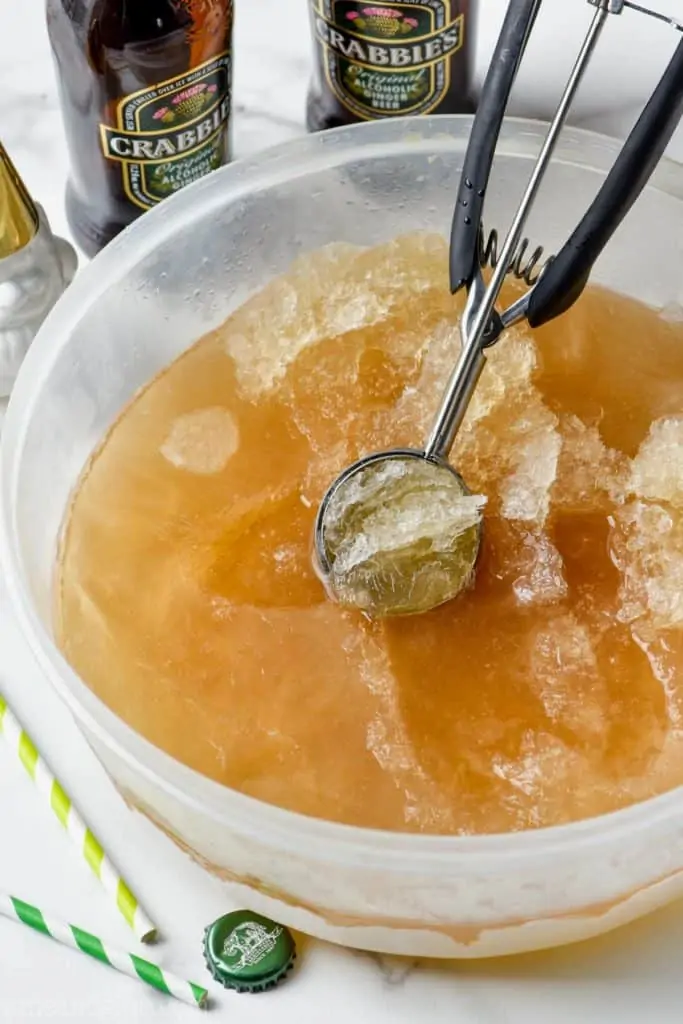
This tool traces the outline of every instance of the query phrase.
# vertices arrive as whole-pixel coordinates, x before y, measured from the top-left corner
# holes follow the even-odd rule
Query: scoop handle
[[[472,128],[464,161],[452,223],[450,247],[450,283],[453,294],[469,282],[478,264],[480,225],[485,196],[497,142],[511,90],[527,41],[542,0],[511,0],[508,7],[485,81]]]
[[[532,327],[541,326],[567,311],[580,296],[586,285],[595,262],[631,208],[652,175],[683,115],[683,42],[682,38],[669,65],[591,206],[564,246],[548,265],[529,296],[526,318]]]

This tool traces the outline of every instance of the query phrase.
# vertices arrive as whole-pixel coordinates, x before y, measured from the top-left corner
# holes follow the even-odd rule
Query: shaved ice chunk
[[[220,407],[211,407],[197,410],[177,417],[173,422],[166,439],[160,449],[161,453],[171,464],[180,469],[199,474],[212,474],[222,471],[239,447],[239,432],[235,420],[227,409]]]
[[[508,454],[513,465],[512,473],[501,481],[500,490],[502,513],[506,518],[543,524],[547,517],[550,505],[550,493],[557,474],[557,466],[562,442],[554,415],[540,405],[511,427],[514,449]]]
[[[653,423],[633,462],[630,480],[630,489],[637,497],[662,502],[669,502],[678,507],[683,506],[683,416],[659,419]]]
[[[541,827],[548,823],[554,823],[575,815],[583,802],[589,803],[590,793],[585,794],[585,787],[592,776],[590,761],[586,755],[549,732],[538,732],[529,729],[523,734],[516,757],[498,753],[492,760],[492,772],[510,787],[510,795],[503,798],[511,811],[515,804],[514,793],[519,792],[521,806],[531,806],[526,821],[533,827]]]
[[[530,687],[541,702],[550,721],[568,728],[586,743],[595,743],[604,733],[609,707],[609,699],[605,682],[600,675],[589,629],[570,612],[552,619],[539,627],[532,641]]]
[[[564,567],[562,557],[545,533],[524,531],[519,534],[518,560],[514,566],[516,574],[513,583],[513,590],[518,602],[523,605],[542,605],[556,603],[567,596],[568,588],[563,571]]]
[[[566,415],[561,418],[559,426],[562,437],[562,444],[557,467],[557,477],[551,493],[551,501],[554,508],[579,512],[606,512],[621,499],[626,488],[629,469],[629,460],[623,453],[607,448],[601,439],[598,428],[586,425],[575,415]]]
[[[655,421],[632,463],[628,488],[635,497],[615,512],[611,522],[610,553],[614,563],[622,574],[620,590],[620,619],[625,622],[645,620],[655,629],[683,629],[683,417],[671,417]]]
[[[447,249],[445,240],[439,235],[415,233],[371,249],[342,243],[332,243],[295,261],[287,273],[275,279],[237,310],[223,329],[225,350],[235,362],[237,377],[242,393],[252,399],[274,387],[284,376],[288,367],[308,347],[326,339],[378,324],[413,297],[430,306],[426,293],[444,294],[447,272]]]
[[[613,562],[623,575],[619,593],[620,604],[619,617],[622,622],[634,622],[645,617],[657,628],[683,628],[683,517],[676,509],[659,504],[650,504],[635,499],[613,514],[610,551]]]

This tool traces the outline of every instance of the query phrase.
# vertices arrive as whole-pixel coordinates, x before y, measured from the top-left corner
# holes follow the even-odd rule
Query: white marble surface
[[[680,969],[683,908],[675,906],[614,935],[578,947],[508,961],[466,965],[417,963],[338,950],[317,942],[303,941],[298,968],[285,987],[260,997],[241,997],[212,988],[215,1019],[257,1024],[276,1018],[288,1024],[341,1024],[353,1019],[369,1024],[543,1024],[637,1024],[650,1018],[661,1024],[678,1022],[683,1001],[683,973]],[[66,713],[40,675],[16,627],[0,579],[0,683],[67,784],[146,901],[166,937],[155,952],[161,963],[201,982],[205,977],[199,949],[203,925],[242,902],[239,894],[204,874],[148,823],[125,809]],[[194,1012],[5,920],[0,920],[0,1021],[17,1024],[36,1019],[76,1022],[189,1022]],[[66,232],[62,201],[67,162],[40,0],[0,0],[0,135],[56,231]],[[237,0],[234,140],[238,157],[301,134],[309,61],[305,0]],[[56,825],[46,816],[30,784],[0,745],[0,887],[125,946],[130,944],[127,930],[111,912],[95,881],[85,874]],[[618,135],[627,129],[677,41],[674,33],[632,16],[611,27],[575,109],[574,121]],[[589,14],[584,0],[547,0],[516,91],[514,111],[547,117]],[[504,8],[503,0],[483,0],[478,68],[482,71]],[[669,154],[683,159],[683,134],[678,133]],[[658,10],[673,12],[681,0],[657,0]]]

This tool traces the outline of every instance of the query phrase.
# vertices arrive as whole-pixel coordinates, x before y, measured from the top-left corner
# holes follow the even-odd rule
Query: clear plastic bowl
[[[29,352],[13,394],[4,429],[2,472],[2,552],[11,599],[37,659],[73,712],[90,743],[123,794],[216,874],[248,885],[250,905],[289,925],[337,943],[379,951],[438,957],[481,957],[558,945],[600,933],[643,914],[683,892],[683,794],[680,789],[617,813],[567,826],[523,833],[477,837],[439,837],[375,832],[303,817],[248,798],[193,772],[141,738],[101,703],[60,656],[51,636],[52,581],[57,539],[71,490],[95,444],[138,388],[299,254],[333,240],[373,245],[413,228],[447,232],[471,119],[443,117],[373,123],[302,139],[217,172],[148,213],[83,270],[44,325]],[[665,161],[596,268],[594,279],[657,307],[683,300],[683,168]],[[590,201],[619,150],[617,141],[570,129],[564,135],[529,224],[530,237],[551,251],[561,244]],[[542,124],[509,120],[503,130],[486,207],[487,226],[505,229],[543,138]]]

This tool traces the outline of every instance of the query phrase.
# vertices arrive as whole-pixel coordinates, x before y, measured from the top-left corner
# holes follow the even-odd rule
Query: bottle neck
[[[38,211],[33,201],[1,142],[0,143],[0,258],[12,255],[26,246],[36,234],[39,224]]]

